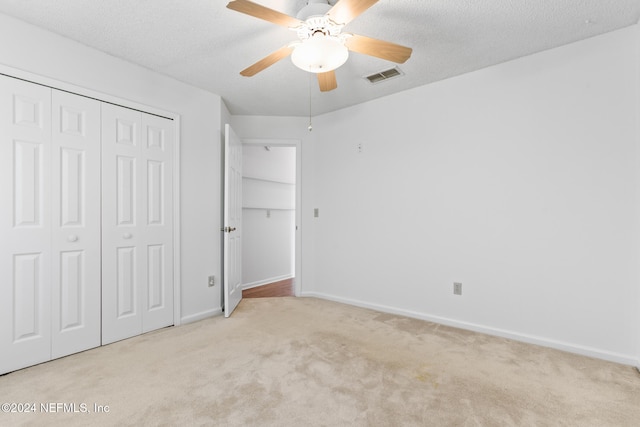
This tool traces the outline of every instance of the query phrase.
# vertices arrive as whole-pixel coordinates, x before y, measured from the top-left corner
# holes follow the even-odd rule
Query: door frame
[[[301,139],[269,139],[247,138],[242,138],[243,145],[256,145],[280,147],[296,147],[296,160],[295,217],[295,221],[297,229],[295,236],[295,264],[294,293],[296,297],[300,297],[302,290],[303,277],[302,266],[302,235],[303,231],[302,220],[302,149]]]
[[[174,112],[135,102],[90,89],[79,86],[4,65],[0,63],[0,74],[50,88],[68,92],[85,97],[162,117],[173,120],[174,125],[173,180],[173,259],[174,305],[173,309],[174,317],[174,326],[181,325],[181,268],[181,255],[180,204],[181,200],[180,193],[180,152],[181,116]]]

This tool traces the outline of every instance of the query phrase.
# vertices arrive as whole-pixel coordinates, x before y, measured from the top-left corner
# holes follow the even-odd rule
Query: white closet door
[[[102,279],[102,345],[140,334],[142,330],[142,315],[140,303],[143,297],[144,271],[139,268],[145,261],[140,259],[147,256],[140,250],[141,218],[145,210],[142,202],[143,176],[141,172],[141,113],[109,104],[102,104]]]
[[[102,186],[103,190],[102,261],[102,294],[103,298],[102,321],[102,343],[106,344],[148,331],[173,324],[173,318],[172,167],[173,133],[171,121],[109,104],[102,104]]]
[[[101,333],[100,316],[101,303],[100,286],[101,281],[100,266],[100,155],[101,124],[100,119],[100,102],[76,95],[54,90],[52,96],[52,271],[52,359],[99,346]]]
[[[148,114],[142,114],[142,133],[144,142],[142,146],[142,155],[145,170],[144,199],[146,203],[146,211],[142,223],[141,243],[146,255],[146,267],[145,290],[143,304],[143,333],[174,324],[173,309],[173,200],[172,196],[173,180],[173,146],[174,142],[173,121]]]
[[[0,75],[0,199],[2,203],[0,207],[0,374],[48,360],[51,356],[51,224],[51,170],[50,166],[51,154],[50,140],[51,136],[51,89],[6,77]]]

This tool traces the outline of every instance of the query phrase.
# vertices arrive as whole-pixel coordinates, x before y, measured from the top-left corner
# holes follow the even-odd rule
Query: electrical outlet
[[[211,287],[215,286],[215,276],[209,276],[208,279],[208,286]]]
[[[454,282],[453,291],[454,295],[462,295],[462,283],[456,282]]]

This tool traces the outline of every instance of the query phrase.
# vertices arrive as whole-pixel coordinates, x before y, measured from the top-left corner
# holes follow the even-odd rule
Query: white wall
[[[0,15],[0,39],[6,41],[0,44],[0,60],[1,64],[89,89],[180,114],[181,118],[181,161],[182,269],[181,317],[186,321],[220,312],[220,289],[207,287],[207,276],[213,274],[220,278],[220,237],[218,232],[220,221],[220,124],[221,110],[224,106],[219,96],[187,85],[108,55],[4,15]]]
[[[315,283],[309,294],[387,310],[629,363],[638,359],[637,341],[640,337],[638,253],[638,30],[636,26],[314,118],[315,202],[320,212],[315,231]],[[452,282],[463,282],[463,296],[452,295]],[[364,154],[356,154],[356,143],[365,143]]]
[[[265,209],[243,209],[243,234],[242,267],[243,289],[254,287],[294,277],[295,271],[294,244],[295,240],[295,210],[270,210],[268,216]]]
[[[295,184],[296,178],[296,151],[295,147],[265,146],[258,144],[244,144],[243,149],[243,177],[257,178],[273,182]]]

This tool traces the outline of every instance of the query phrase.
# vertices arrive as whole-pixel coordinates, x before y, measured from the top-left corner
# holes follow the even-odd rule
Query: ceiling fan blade
[[[410,58],[412,52],[411,48],[392,43],[363,36],[358,35],[354,35],[347,38],[345,42],[345,46],[352,51],[376,57],[398,63],[403,63]]]
[[[350,22],[369,8],[379,1],[377,0],[340,0],[325,14],[335,23],[344,25]]]
[[[234,0],[227,3],[227,8],[279,25],[289,28],[300,26],[303,22],[295,18],[277,11],[248,0]]]
[[[249,67],[240,72],[241,75],[248,77],[250,77],[267,68],[282,59],[290,55],[293,50],[293,48],[289,46],[285,46],[265,57]]]
[[[332,70],[328,72],[322,73],[318,73],[317,76],[321,92],[325,92],[330,91],[337,88],[337,83],[335,71]]]

